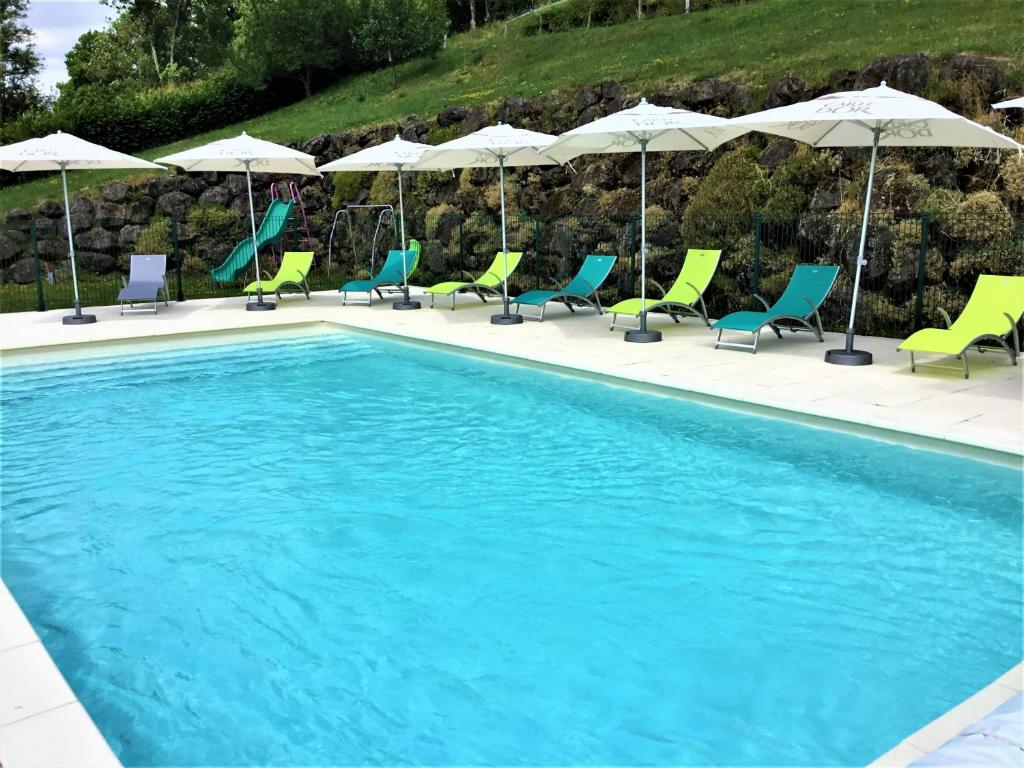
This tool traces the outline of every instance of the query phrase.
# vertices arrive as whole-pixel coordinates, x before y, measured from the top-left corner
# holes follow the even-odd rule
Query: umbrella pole
[[[869,166],[869,170],[855,274],[852,294],[849,323],[846,332],[846,340],[845,347],[841,349],[833,349],[826,352],[825,361],[836,365],[872,365],[872,354],[867,351],[854,349],[854,326],[862,267],[865,262],[865,253],[874,176],[879,139],[882,129],[877,125],[873,130],[874,135]]]
[[[491,316],[491,324],[506,325],[520,324],[524,321],[522,315],[510,313],[510,308],[507,281],[508,276],[507,259],[506,219],[505,213],[504,178],[504,155],[498,155],[499,165],[499,178],[501,213],[502,248],[503,264],[503,313]]]
[[[406,239],[404,223],[404,209],[402,175],[402,164],[396,166],[398,177],[398,184],[400,227],[401,246],[403,254],[402,258],[403,270],[403,298],[393,303],[393,310],[413,310],[421,308],[421,303],[417,301],[410,301],[409,297],[408,274]]]
[[[74,300],[74,314],[65,316],[62,321],[64,325],[78,325],[96,323],[96,315],[82,315],[77,280],[76,263],[75,258],[69,199],[66,180],[66,163],[62,162],[60,165],[61,169],[66,221],[71,269],[72,273]]]
[[[250,170],[251,160],[246,160],[245,164],[250,212],[250,217],[253,241],[254,261],[256,272],[257,302],[247,302],[246,309],[252,311],[264,311],[276,309],[276,304],[272,302],[264,302],[263,296],[258,257],[257,234]]]
[[[641,343],[658,342],[662,340],[662,332],[655,330],[650,332],[647,328],[646,293],[646,254],[647,250],[646,237],[646,155],[648,139],[640,139],[641,153],[641,296],[640,325],[638,329],[626,331],[623,339],[628,342]]]

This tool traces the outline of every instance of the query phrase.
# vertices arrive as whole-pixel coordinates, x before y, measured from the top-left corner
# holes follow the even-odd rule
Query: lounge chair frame
[[[536,320],[543,323],[547,303],[560,302],[565,304],[571,312],[575,313],[576,309],[572,302],[579,302],[581,308],[589,307],[595,309],[598,315],[605,313],[596,289],[590,283],[582,280],[591,290],[587,295],[559,292],[543,301],[539,306],[541,311],[536,315],[521,312],[521,305],[517,302],[512,302],[516,307],[516,312],[520,314],[526,319]],[[593,300],[587,298],[593,295]]]
[[[301,293],[309,300],[311,291],[307,279],[308,275],[303,275],[301,281],[284,281],[278,285],[274,292],[279,300],[282,295],[282,289],[288,287],[294,288],[296,290],[287,291],[288,294]],[[248,291],[245,295],[250,296],[257,294],[257,291]]]
[[[487,299],[483,294],[484,291],[498,297],[502,296],[502,291],[501,286],[495,287],[485,285],[477,283],[474,275],[462,269],[462,274],[470,278],[470,282],[444,294],[438,294],[430,293],[430,306],[432,309],[435,305],[435,297],[442,296],[450,297],[451,301],[450,309],[454,311],[456,304],[456,295],[462,292],[469,293],[477,296],[483,303],[487,304]]]
[[[1003,316],[1007,319],[1010,324],[1011,330],[1004,335],[992,334],[984,334],[977,337],[967,344],[955,357],[961,361],[964,380],[969,378],[969,367],[967,357],[967,351],[973,347],[981,354],[992,348],[982,346],[982,342],[993,342],[999,344],[1006,352],[1013,366],[1019,365],[1017,361],[1021,353],[1019,333],[1017,324],[1009,313],[1003,312]],[[912,373],[916,372],[918,366],[946,368],[936,362],[920,363],[915,360],[915,351],[909,351]],[[953,323],[950,316],[944,308],[938,308],[938,312],[942,317],[948,329],[952,327]],[[1012,338],[1012,345],[1007,341]]]
[[[823,328],[818,309],[808,296],[802,296],[812,311],[803,317],[795,316],[782,316],[774,317],[757,326],[752,332],[753,336],[753,343],[749,344],[736,341],[721,341],[724,328],[719,329],[718,336],[715,343],[715,349],[725,347],[749,350],[756,355],[761,330],[767,326],[774,332],[779,339],[783,338],[781,330],[786,329],[793,333],[800,332],[811,332],[819,342],[823,342]],[[757,294],[752,296],[763,304],[766,312],[770,311],[771,307],[765,298]],[[807,321],[813,319],[813,324]]]
[[[705,302],[701,293],[692,282],[687,281],[685,284],[694,290],[698,297],[696,304],[688,304],[673,301],[656,303],[645,311],[648,315],[656,311],[669,315],[675,323],[680,324],[679,315],[686,315],[696,317],[702,320],[706,326],[710,328],[710,322],[707,314]],[[640,316],[636,315],[636,325],[618,322],[619,313],[612,313],[609,330],[622,329],[635,330],[640,328]],[[664,286],[652,280],[655,286],[662,292],[662,296],[667,295],[668,291]],[[623,315],[624,318],[630,315]]]
[[[373,287],[371,290],[366,292],[367,296],[365,300],[356,298],[351,300],[347,298],[348,291],[342,291],[342,305],[354,304],[372,306],[372,299],[373,293],[376,293],[380,299],[384,298],[382,289],[386,289],[389,294],[401,291],[401,284],[389,282],[385,282]]]

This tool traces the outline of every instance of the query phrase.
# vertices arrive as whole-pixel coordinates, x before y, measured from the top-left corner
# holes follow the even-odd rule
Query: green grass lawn
[[[879,56],[919,52],[938,55],[966,52],[1004,57],[1015,86],[1024,81],[1024,36],[1020,31],[1022,0],[784,0],[765,1],[607,27],[527,37],[517,33],[515,25],[531,23],[529,18],[515,22],[506,38],[501,23],[452,37],[441,54],[343,81],[302,102],[235,125],[141,153],[149,159],[243,130],[272,141],[300,141],[325,132],[336,132],[399,119],[410,114],[431,116],[447,105],[486,106],[512,95],[528,98],[554,91],[568,91],[613,77],[635,92],[674,82],[688,82],[713,76],[739,80],[757,90],[785,74],[794,74],[814,83],[839,67],[860,68]],[[0,210],[33,206],[45,199],[60,199],[60,178],[47,178],[2,190]],[[72,193],[128,174],[116,171],[75,172],[68,177]]]

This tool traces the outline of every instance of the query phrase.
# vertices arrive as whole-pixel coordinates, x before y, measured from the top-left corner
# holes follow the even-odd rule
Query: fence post
[[[541,251],[542,226],[539,214],[535,220],[534,233],[534,261],[538,266],[535,284],[535,289],[540,289],[540,273]]]
[[[929,230],[929,214],[924,212],[921,216],[921,229],[918,264],[916,296],[913,327],[915,331],[922,327],[923,321],[924,290]]]
[[[757,294],[759,290],[760,272],[760,261],[762,240],[763,216],[760,212],[753,216],[754,230],[753,259],[751,281],[751,294]]]
[[[629,244],[630,266],[630,295],[637,293],[636,283],[637,279],[636,270],[636,244],[638,216],[634,211],[630,216],[630,229]]]
[[[465,267],[465,251],[464,228],[464,215],[460,213],[458,221],[458,274],[461,274]]]
[[[172,251],[175,264],[175,268],[177,288],[177,295],[176,300],[182,303],[185,299],[183,292],[182,275],[182,262],[179,244],[179,230],[177,217],[171,218],[171,233]]]
[[[30,233],[32,252],[35,271],[35,278],[37,294],[37,311],[42,312],[46,311],[42,275],[38,250],[38,244],[36,220],[32,219],[30,222]]]

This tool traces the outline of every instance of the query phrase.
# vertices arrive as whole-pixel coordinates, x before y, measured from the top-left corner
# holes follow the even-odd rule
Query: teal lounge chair
[[[781,327],[787,327],[792,331],[808,331],[814,334],[819,342],[823,340],[823,330],[818,310],[830,293],[839,274],[839,267],[802,264],[796,266],[788,285],[774,305],[770,306],[763,297],[754,295],[765,307],[765,311],[742,311],[729,314],[717,321],[712,327],[720,330],[715,345],[716,349],[723,346],[749,350],[756,354],[760,331],[768,325],[781,340]],[[721,340],[723,330],[744,331],[753,335],[753,344]]]
[[[387,286],[398,288],[403,284],[405,278],[412,275],[418,264],[420,253],[420,244],[414,239],[409,241],[409,249],[405,251],[397,250],[389,251],[384,264],[378,274],[370,279],[356,280],[350,281],[339,288],[339,292],[343,294],[343,304],[354,303],[365,303],[361,300],[349,301],[348,292],[367,293],[366,305],[371,305],[373,292],[377,293],[379,297],[384,298],[380,288]],[[403,256],[405,260],[405,271],[403,274]]]
[[[574,303],[588,305],[595,308],[599,315],[603,313],[597,291],[609,275],[616,261],[616,255],[588,255],[574,278],[560,290],[533,290],[511,299],[510,303],[517,305],[517,312],[520,304],[540,307],[540,312],[538,316],[523,315],[543,322],[545,308],[548,302],[559,301],[563,303],[574,313]]]

